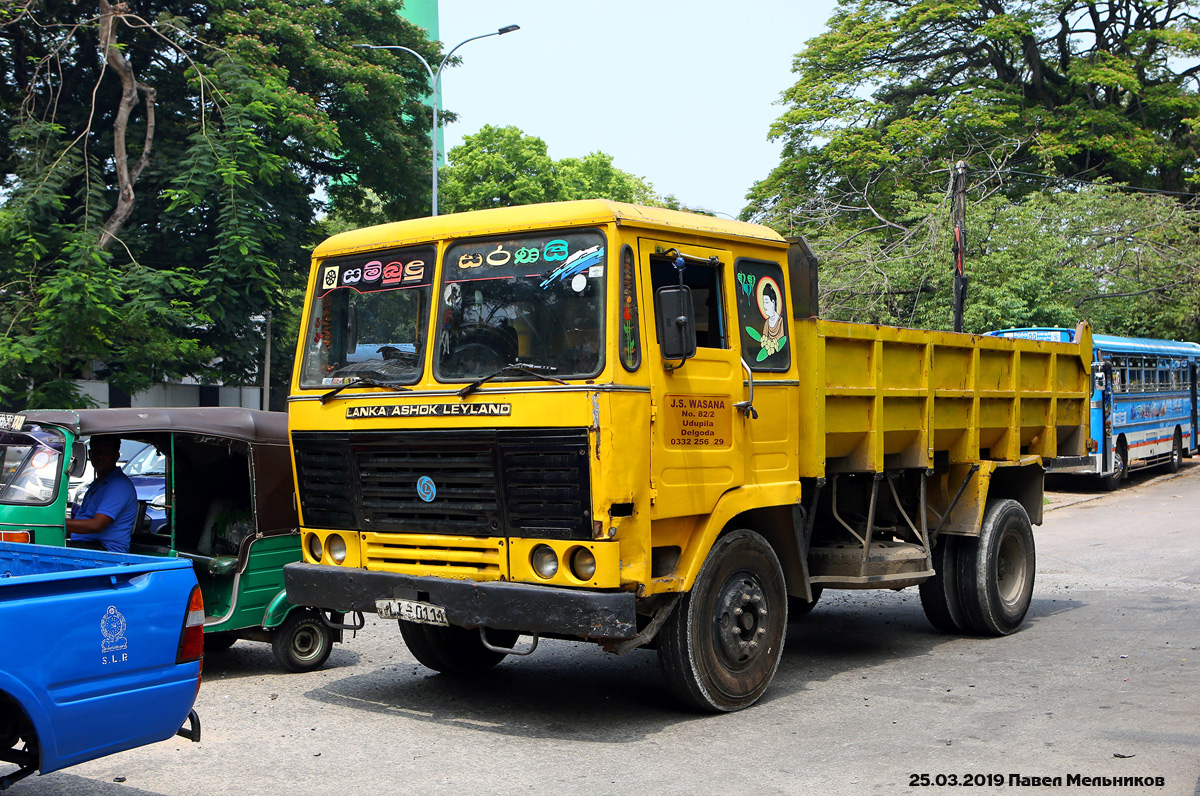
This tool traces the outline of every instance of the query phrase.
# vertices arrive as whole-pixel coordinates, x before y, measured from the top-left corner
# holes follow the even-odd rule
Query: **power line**
[[[1142,193],[1190,197],[1195,199],[1198,195],[1193,192],[1173,191],[1161,189],[1143,188],[1132,186],[1106,183],[1102,183],[1074,178],[1027,172],[1016,170],[1003,170],[1004,173],[1044,179],[1048,181],[1056,181],[1067,182],[1089,186],[1097,186]]]

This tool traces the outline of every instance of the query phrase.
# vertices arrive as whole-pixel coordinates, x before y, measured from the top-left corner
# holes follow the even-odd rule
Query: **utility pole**
[[[952,250],[954,261],[953,304],[953,328],[955,332],[963,332],[963,310],[967,288],[968,280],[964,272],[964,265],[966,246],[965,232],[966,208],[966,177],[968,168],[966,162],[959,160],[952,169],[951,185],[954,240]]]
[[[264,411],[269,410],[270,395],[271,355],[271,330],[272,314],[270,310],[265,311],[264,355],[263,376],[261,407]]]

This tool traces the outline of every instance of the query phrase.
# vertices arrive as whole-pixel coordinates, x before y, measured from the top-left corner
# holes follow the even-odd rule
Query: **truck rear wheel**
[[[988,500],[979,537],[962,537],[959,543],[958,592],[967,630],[978,634],[998,636],[1011,634],[1020,627],[1031,603],[1035,576],[1035,550],[1031,523],[1022,505],[1011,499]]]
[[[296,608],[289,612],[281,624],[271,632],[271,641],[273,654],[280,666],[288,671],[299,673],[319,669],[329,657],[333,641],[330,630],[315,611],[305,608]]]
[[[398,620],[401,633],[406,645],[418,662],[431,669],[447,675],[469,675],[478,674],[494,667],[507,656],[484,647],[478,630],[454,626],[445,627]],[[517,640],[519,634],[514,631],[489,630],[489,641],[495,646],[511,647]]]
[[[750,706],[759,699],[771,681],[781,659],[787,624],[787,589],[779,559],[764,538],[751,530],[735,530],[719,538],[710,552],[690,592],[684,594],[658,635],[657,653],[668,685],[675,696],[690,707],[707,712],[728,712]]]
[[[946,633],[960,633],[966,630],[958,589],[958,548],[960,537],[953,535],[941,535],[934,547],[932,556],[935,575],[919,585],[919,593],[922,606],[926,616],[936,629]]]

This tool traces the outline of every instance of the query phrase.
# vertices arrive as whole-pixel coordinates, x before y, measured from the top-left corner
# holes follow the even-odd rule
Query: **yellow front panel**
[[[621,582],[619,544],[615,542],[581,542],[556,540],[523,539],[513,538],[509,544],[510,581],[550,585],[595,588],[616,588]],[[558,571],[550,578],[544,578],[534,570],[531,559],[534,548],[542,545],[548,546],[555,551],[558,562]],[[583,580],[572,571],[571,560],[574,553],[581,548],[590,551],[595,558],[596,564],[595,574],[591,579]]]

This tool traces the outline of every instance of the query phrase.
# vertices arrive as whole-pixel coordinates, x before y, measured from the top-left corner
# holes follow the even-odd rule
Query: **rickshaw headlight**
[[[308,551],[311,558],[315,561],[319,563],[322,557],[322,544],[319,536],[315,534],[310,534],[308,538]]]
[[[547,545],[539,544],[531,551],[531,563],[534,570],[539,576],[545,579],[553,578],[558,573],[558,559],[554,549]]]
[[[347,546],[345,540],[339,535],[334,534],[328,537],[326,541],[326,551],[333,562],[337,564],[341,564],[345,561],[347,552]]]

